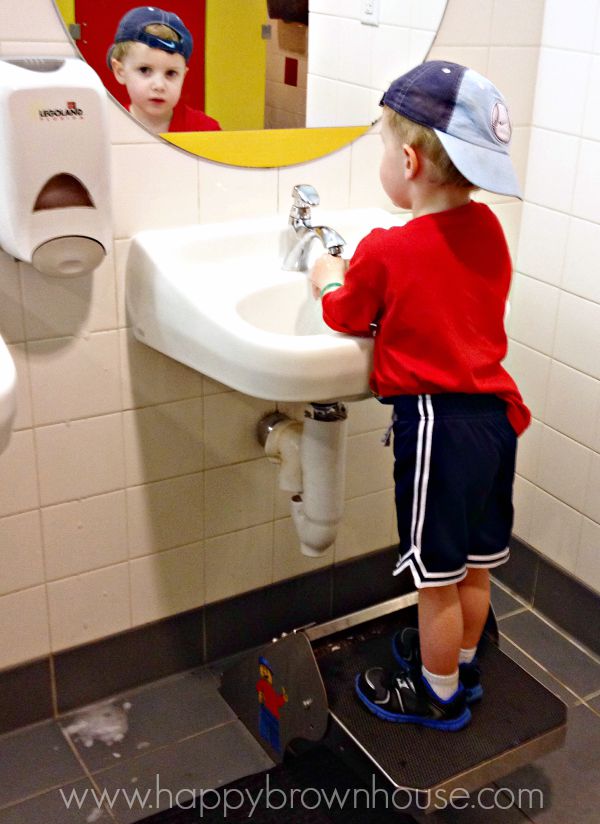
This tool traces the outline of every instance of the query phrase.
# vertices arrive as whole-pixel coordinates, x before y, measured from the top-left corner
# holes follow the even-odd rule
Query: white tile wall
[[[598,98],[600,94],[600,57],[593,55],[591,69],[586,97],[583,123],[582,136],[596,140],[600,139],[600,109],[597,104]]]
[[[520,361],[525,385],[533,389],[537,449],[531,448],[520,470],[532,483],[520,480],[521,504],[528,511],[516,521],[516,531],[560,565],[575,573],[592,588],[600,591],[600,505],[600,429],[600,290],[597,276],[600,247],[600,214],[597,193],[600,176],[600,128],[597,99],[600,88],[600,2],[596,0],[546,0],[528,165],[517,269],[537,282],[536,287],[519,277],[516,293],[524,292],[530,313],[529,329],[523,315],[517,318],[515,337],[550,357],[544,405],[540,405],[540,363]],[[555,315],[555,326],[552,330],[549,313]],[[542,280],[552,292],[542,291]]]
[[[558,306],[560,298],[560,292],[557,288],[518,272],[514,279],[510,297],[510,307],[509,326],[511,337],[519,342],[548,355],[552,353]],[[535,316],[535,324],[530,321]]]
[[[46,590],[46,586],[36,586],[5,595],[0,598],[0,623],[4,630],[0,635],[0,659],[6,668],[46,654],[50,651],[49,618]]]
[[[273,560],[273,523],[269,523],[211,538],[206,541],[206,594],[207,602],[217,601],[245,591],[265,586],[272,582]]]
[[[46,576],[49,581],[124,562],[128,558],[126,503],[124,490],[42,508],[42,527]]]
[[[586,101],[587,83],[573,83],[573,77],[588,77],[590,70],[592,58],[591,54],[557,49],[542,48],[539,57],[537,80],[533,118],[537,127],[576,134],[581,132]]]
[[[583,580],[594,590],[600,591],[600,573],[599,552],[598,548],[600,545],[600,527],[598,523],[584,517],[583,519],[578,553],[574,573]]]
[[[591,51],[593,42],[597,12],[597,0],[572,0],[568,3],[561,0],[546,0],[542,38],[542,42],[544,46],[581,51]]]
[[[589,482],[591,460],[592,454],[590,450],[578,443],[545,425],[541,432],[540,454],[537,475],[537,483],[544,490],[573,508],[580,507],[585,498]]]
[[[45,579],[42,537],[39,514],[36,510],[14,515],[0,519],[0,565],[3,571],[0,587],[0,596],[14,591],[27,589],[43,583]]]
[[[540,33],[544,7],[546,0],[527,0],[527,4],[519,0],[502,0],[494,3],[490,39],[491,44],[495,46],[502,46],[508,43],[514,46],[538,46],[540,42]]]
[[[131,626],[131,603],[129,583],[129,566],[126,562],[75,576],[47,583],[48,606],[50,626],[51,648],[57,650],[88,642],[104,636],[123,631]]]
[[[559,360],[600,380],[600,363],[597,355],[600,350],[600,304],[584,299],[563,291],[560,296],[553,356]]]
[[[304,574],[332,564],[334,560],[338,560],[337,548],[341,542],[339,538],[335,545],[330,547],[317,557],[309,557],[302,554],[298,549],[298,538],[291,517],[278,519],[274,522],[273,543],[273,580],[281,580],[292,576]],[[289,513],[289,492],[286,496],[286,504],[283,510]]]
[[[566,213],[570,211],[575,183],[579,142],[576,136],[534,127],[531,132],[525,193],[526,201],[549,207]]]
[[[25,331],[23,336],[30,340],[45,339],[114,329],[116,325],[116,305],[114,259],[110,249],[106,259],[93,274],[76,278],[60,280],[40,274],[27,264],[20,264]]]
[[[35,429],[36,453],[41,504],[45,506],[120,489],[125,485],[125,458],[121,414],[112,414],[41,427]]]
[[[126,525],[129,553],[129,557],[139,557],[150,553],[198,542],[202,540],[204,532],[204,473],[196,473],[138,486],[129,487],[126,491],[126,518],[122,521]]]
[[[593,222],[571,218],[570,223],[563,270],[562,287],[566,290],[596,303],[600,303],[600,278],[598,278],[598,261],[600,257],[600,225]]]
[[[355,0],[349,3],[310,1],[306,124],[310,127],[320,125],[336,126],[359,125],[377,119],[381,94],[393,79],[421,60],[430,48],[444,10],[444,0],[431,0],[426,4],[413,0],[383,0],[380,7],[379,26],[364,25],[360,19],[360,3]],[[332,44],[344,44],[342,49]]]
[[[543,546],[545,554],[553,561],[571,572],[575,572],[583,516],[577,511],[541,489],[536,489],[532,507],[531,527],[528,540],[535,546]]]
[[[569,231],[569,215],[532,204],[526,201],[523,206],[520,238],[516,263],[518,271],[544,282],[556,286],[560,285]]]
[[[539,419],[544,419],[544,411],[547,400],[548,384],[552,363],[551,358],[513,339],[510,343],[508,354],[504,363],[505,367],[513,377],[517,383],[523,396],[527,398],[527,403],[533,415]]]
[[[111,128],[115,182],[115,249],[93,276],[62,281],[46,278],[0,253],[0,328],[17,361],[20,384],[18,428],[0,462],[0,626],[0,668],[81,643],[395,542],[390,452],[377,443],[388,421],[388,410],[371,401],[352,407],[349,428],[347,507],[335,546],[314,563],[299,554],[288,513],[288,497],[276,489],[277,469],[257,452],[250,431],[266,405],[239,395],[134,342],[128,329],[124,301],[124,272],[130,236],[136,229],[187,222],[223,220],[248,213],[286,212],[292,183],[306,180],[316,185],[328,207],[388,205],[377,178],[381,143],[377,128],[353,145],[317,162],[281,169],[248,170],[190,158],[146,133],[118,108],[111,107]],[[598,456],[600,449],[600,410],[592,426],[598,377],[598,296],[594,275],[598,221],[593,202],[593,181],[585,188],[587,161],[592,179],[599,120],[590,94],[599,82],[600,28],[595,25],[597,0],[577,4],[547,0],[547,50],[554,52],[554,63],[589,64],[589,90],[583,108],[577,88],[578,133],[565,122],[538,124],[532,143],[518,259],[520,272],[512,313],[518,336],[508,360],[538,417],[519,445],[516,532],[599,589]],[[505,89],[517,126],[516,153],[526,157],[543,0],[451,0],[432,56],[470,64]],[[0,52],[52,50],[68,54],[70,49],[49,0],[4,0]],[[422,27],[409,41],[409,52],[433,24],[423,14],[440,11],[443,2],[383,0],[381,30],[369,36],[386,39],[395,25],[400,43],[408,26]],[[378,92],[365,86],[345,83],[344,108],[352,97],[364,123],[365,111],[377,112]],[[519,206],[495,198],[494,203],[516,250]],[[339,0],[312,0],[312,14],[339,17]],[[361,53],[362,68],[382,76],[392,68]],[[360,3],[345,1],[343,18],[356,28]],[[561,530],[541,532],[545,517],[561,522]],[[574,193],[582,213],[569,218]],[[572,547],[578,518],[581,526],[575,555]],[[524,283],[525,300],[520,308],[519,287]],[[574,407],[573,392],[586,401]],[[589,145],[581,153],[582,133]]]
[[[597,194],[600,181],[600,142],[585,139],[580,141],[579,153],[573,198],[573,214],[577,216],[597,223],[600,222],[600,207]]]
[[[204,603],[204,566],[203,547],[200,542],[132,560],[130,564],[131,590],[131,613],[133,626],[153,621],[184,611],[196,608]]]
[[[114,330],[95,333],[83,337],[57,338],[41,341],[32,341],[27,344],[34,424],[39,426],[52,423],[121,411],[119,347],[119,332]]]
[[[594,448],[594,433],[596,421],[600,412],[600,381],[570,367],[554,359],[551,363],[548,386],[547,399],[544,414],[538,415],[552,428],[590,448]]]

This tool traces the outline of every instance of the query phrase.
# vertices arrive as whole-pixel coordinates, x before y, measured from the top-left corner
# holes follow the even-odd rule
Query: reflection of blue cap
[[[272,671],[271,666],[266,658],[262,656],[259,656],[259,665],[265,666],[267,668],[271,671]]]
[[[192,53],[193,47],[193,37],[179,16],[156,7],[143,6],[134,8],[124,15],[120,21],[115,36],[114,43],[108,51],[107,60],[109,67],[114,44],[127,41],[140,42],[152,48],[157,48],[169,53],[177,53],[182,55],[187,63]],[[166,40],[145,31],[146,27],[152,24],[159,24],[167,26],[179,36],[179,40]]]
[[[501,194],[522,197],[520,187],[509,154],[512,127],[504,98],[491,82],[477,72],[452,62],[434,60],[423,63],[395,80],[382,97],[381,103],[407,118],[432,129],[436,134],[453,163],[463,176],[477,187]]]

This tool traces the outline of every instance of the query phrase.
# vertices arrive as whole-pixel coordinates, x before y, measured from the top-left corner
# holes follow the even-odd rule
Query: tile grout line
[[[16,808],[29,801],[42,796],[48,793],[62,790],[66,786],[74,784],[86,779],[90,782],[96,791],[100,793],[100,790],[76,749],[68,737],[54,718],[51,722],[58,727],[67,745],[72,752],[78,764],[83,770],[83,774],[74,779],[58,784],[43,788],[28,795],[11,802],[5,805],[0,805],[0,811]],[[118,823],[116,818],[112,815],[112,811],[107,810],[112,820]]]
[[[92,785],[95,791],[99,794],[96,798],[101,797],[101,790],[100,788],[94,779],[84,760],[72,740],[70,736],[57,721],[57,724],[63,737],[77,760],[80,764],[84,771],[85,775]],[[113,815],[113,811],[102,803],[101,808],[107,811],[111,819],[118,824],[118,819]],[[100,805],[97,805],[97,809],[100,809]]]
[[[528,659],[534,663],[544,672],[580,701],[585,700],[580,696],[570,687],[561,681],[554,673],[547,669],[547,667],[536,659],[505,633],[500,630],[500,636],[511,643],[516,648]]]
[[[501,590],[523,604],[524,607],[535,615],[555,632],[571,643],[595,662],[600,665],[600,657],[573,636],[569,634],[559,626],[551,621],[548,617],[534,607],[533,604],[527,604],[520,595],[514,592],[504,584],[496,579],[493,579],[493,583],[498,586]],[[497,616],[497,621],[499,621],[525,610],[516,610],[501,617]]]
[[[528,611],[531,611],[526,607],[520,607],[508,612],[500,616],[496,616],[499,623],[505,619],[510,618]]]
[[[532,607],[531,612],[550,628],[582,652],[595,663],[600,665],[600,657],[575,638],[553,622],[545,615]]]
[[[588,701],[582,701],[580,705],[584,706],[597,716],[600,717],[600,709],[597,709],[586,702]]]
[[[510,596],[525,607],[531,610],[532,606],[531,603],[527,602],[522,596],[511,589],[503,582],[496,578],[492,578],[492,583],[496,586],[502,591]]]
[[[130,758],[123,758],[119,763],[133,764],[150,753],[155,754],[172,747],[176,747],[183,743],[218,729],[223,728],[236,723],[240,720],[236,717],[229,720],[218,723],[199,732],[196,732],[172,742],[165,743],[151,749],[146,749]],[[102,767],[88,774],[90,778],[107,772],[119,765],[115,763],[108,766]]]
[[[0,810],[10,809],[49,792],[59,791],[66,786],[87,779],[92,785],[100,798],[102,791],[93,777],[114,768],[116,764],[96,770],[92,772],[70,737],[64,730],[56,718],[50,721],[57,726],[67,745],[73,754],[78,764],[83,769],[83,774],[60,784],[55,784],[41,789],[30,794],[0,806]],[[203,734],[237,722],[239,718],[233,718],[208,727],[203,730],[154,748],[149,752],[156,753],[171,746],[175,746]],[[123,759],[123,763],[132,763],[147,755],[148,750],[130,758]],[[112,820],[118,824],[118,820],[111,809],[106,808]]]
[[[584,699],[586,701],[594,700],[596,698],[600,697],[600,689],[598,689],[586,695]]]

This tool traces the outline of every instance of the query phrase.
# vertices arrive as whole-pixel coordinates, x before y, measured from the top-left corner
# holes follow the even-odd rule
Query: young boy
[[[220,130],[219,122],[200,111],[183,104],[178,105],[193,46],[192,36],[178,16],[155,7],[132,8],[119,22],[114,43],[107,53],[107,61],[118,82],[126,86],[130,99],[129,111],[147,128],[155,134],[179,131],[205,131]]]
[[[507,345],[503,319],[511,275],[511,260],[500,224],[488,206],[470,200],[477,187],[520,198],[520,190],[508,152],[512,129],[504,100],[492,83],[474,71],[450,62],[430,60],[394,81],[383,97],[381,183],[395,205],[412,211],[412,220],[402,227],[375,230],[362,240],[349,264],[328,255],[319,259],[310,278],[322,299],[323,318],[332,329],[355,335],[369,335],[376,324],[371,388],[381,401],[393,405],[396,504],[401,553],[394,575],[410,568],[419,592],[419,631],[408,629],[393,638],[393,652],[402,670],[395,674],[376,666],[357,676],[356,688],[359,699],[377,716],[394,722],[410,722],[445,730],[458,730],[472,718],[467,704],[481,697],[482,691],[475,654],[489,609],[489,569],[507,561],[512,521],[512,492],[517,438],[531,418],[514,382],[501,365]]]

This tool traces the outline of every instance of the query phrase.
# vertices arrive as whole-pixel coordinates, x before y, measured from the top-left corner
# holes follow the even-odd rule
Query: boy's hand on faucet
[[[344,280],[344,275],[348,267],[349,260],[327,254],[323,254],[316,262],[310,274],[310,278],[312,286],[312,293],[315,300],[320,297],[321,290],[329,283],[338,282],[343,284]]]

